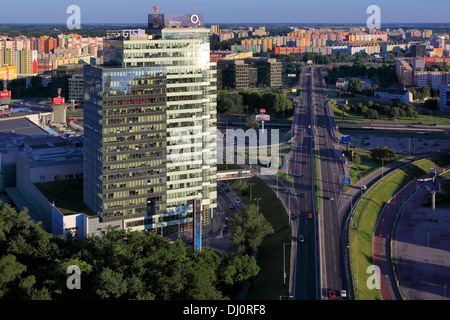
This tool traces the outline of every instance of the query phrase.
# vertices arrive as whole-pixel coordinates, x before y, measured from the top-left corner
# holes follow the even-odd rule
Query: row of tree
[[[346,106],[342,105],[340,107],[342,111],[348,108],[350,112],[363,115],[368,119],[375,120],[383,117],[387,119],[392,120],[403,118],[417,119],[420,114],[420,110],[416,107],[409,103],[403,104],[399,104],[395,101],[392,106],[371,101],[368,101],[367,104],[362,104],[361,102],[355,105]],[[344,113],[343,116],[344,119]]]
[[[261,92],[257,91],[253,92],[243,91],[237,93],[222,91],[218,93],[217,104],[218,113],[227,115],[236,114],[253,113],[251,114],[259,113],[259,109],[265,109],[268,114],[283,116],[288,116],[292,115],[293,109],[292,101],[288,99],[286,93],[279,91],[273,91]]]
[[[20,78],[9,81],[7,89],[11,91],[11,95],[13,99],[33,98],[51,98],[51,91],[52,87],[50,82],[45,88],[42,83],[42,78],[39,76],[34,76],[30,78],[30,82],[28,88],[26,84],[26,78]],[[3,90],[3,82],[4,81],[0,80],[0,90]]]
[[[42,229],[40,224],[31,220],[26,211],[18,212],[6,203],[0,207],[0,300],[18,300],[105,299],[112,300],[119,299],[168,300],[179,299],[198,300],[227,298],[227,292],[233,292],[240,282],[256,275],[259,271],[255,258],[249,253],[260,245],[262,239],[271,229],[262,219],[257,207],[251,206],[237,214],[230,221],[230,228],[235,236],[235,243],[239,245],[239,252],[223,258],[212,250],[204,249],[198,254],[189,253],[181,239],[171,243],[162,237],[153,233],[133,232],[110,228],[101,236],[91,235],[84,239],[73,236],[55,237]],[[80,271],[79,281],[70,277],[71,266],[76,266]],[[262,222],[263,232],[253,232],[254,221]]]
[[[386,146],[381,147],[377,147],[371,150],[370,151],[370,156],[373,161],[378,163],[382,163],[382,161],[392,161],[396,159],[396,154],[395,150]],[[343,150],[343,154],[352,162],[352,169],[358,170],[360,169],[359,165],[361,164],[361,158],[356,151],[350,150]]]
[[[397,77],[395,72],[395,68],[393,64],[384,64],[378,67],[368,67],[364,64],[360,63],[353,63],[353,65],[344,65],[337,67],[335,67],[331,70],[327,70],[325,77],[326,83],[331,84],[335,84],[338,79],[347,77],[362,78],[378,79],[381,86],[386,88],[394,84],[398,83]]]

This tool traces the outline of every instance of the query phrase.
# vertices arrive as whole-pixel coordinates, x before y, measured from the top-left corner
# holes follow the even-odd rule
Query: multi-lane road
[[[318,274],[317,269],[318,265],[317,248],[317,217],[315,213],[313,187],[313,162],[311,150],[313,142],[312,137],[313,130],[312,121],[312,109],[310,108],[312,96],[311,88],[312,78],[312,68],[304,68],[301,73],[300,78],[300,82],[301,96],[294,101],[296,103],[292,129],[294,133],[294,147],[288,166],[293,179],[292,188],[294,195],[294,201],[290,201],[290,209],[292,225],[291,278],[291,286],[290,294],[297,300],[313,300],[318,298]]]
[[[289,169],[293,177],[292,191],[296,194],[296,201],[290,201],[290,210],[292,218],[292,229],[291,294],[295,300],[310,300],[327,298],[330,291],[335,291],[338,295],[342,289],[347,290],[346,286],[341,247],[341,226],[343,217],[340,213],[337,206],[344,176],[344,169],[341,161],[342,157],[340,150],[335,148],[334,119],[331,112],[326,105],[326,100],[323,90],[324,83],[320,68],[308,67],[302,70],[300,77],[301,96],[295,100],[295,110],[292,130],[295,134],[294,140],[295,146],[289,162]],[[315,203],[314,190],[314,153],[318,154],[319,162],[320,182],[319,203]],[[298,242],[299,236],[303,236],[304,242]],[[315,210],[318,204],[321,211]]]
[[[314,68],[313,83],[312,87],[313,95],[313,108],[316,121],[315,136],[315,146],[319,159],[320,189],[319,199],[320,203],[319,228],[320,230],[321,284],[321,298],[329,297],[330,290],[338,293],[342,290],[347,290],[343,271],[342,262],[341,228],[343,216],[338,207],[343,180],[345,175],[342,160],[342,154],[339,148],[334,148],[337,141],[335,137],[335,126],[334,118],[331,111],[326,104],[326,99],[323,91],[324,81],[320,68]]]

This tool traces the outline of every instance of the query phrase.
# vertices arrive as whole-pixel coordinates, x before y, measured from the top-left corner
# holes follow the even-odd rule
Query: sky
[[[223,0],[219,1],[203,0],[151,0],[147,1],[139,0],[12,0],[2,2],[0,13],[0,23],[65,23],[72,13],[65,13],[70,5],[76,5],[80,7],[81,15],[81,24],[86,23],[147,23],[147,17],[155,4],[159,6],[159,13],[190,13],[203,14],[205,23],[352,23],[365,23],[371,14],[365,13],[370,5],[376,5],[380,7],[381,15],[381,28],[384,23],[450,23],[450,0],[309,0]]]

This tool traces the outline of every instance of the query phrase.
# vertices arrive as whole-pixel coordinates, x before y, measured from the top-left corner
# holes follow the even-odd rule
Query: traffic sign
[[[346,143],[350,143],[351,141],[351,137],[349,136],[342,136],[341,138],[341,142]]]
[[[418,180],[417,181],[417,188],[423,190],[425,190],[429,192],[434,192],[439,193],[440,191],[440,184],[437,182],[429,182]]]
[[[344,185],[350,185],[350,178],[344,178]]]

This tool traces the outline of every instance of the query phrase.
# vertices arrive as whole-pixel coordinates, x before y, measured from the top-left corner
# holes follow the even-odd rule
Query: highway
[[[347,291],[344,272],[341,245],[341,226],[343,217],[338,210],[338,206],[344,175],[345,177],[341,151],[333,145],[336,143],[334,131],[336,127],[332,113],[326,105],[326,99],[323,91],[324,83],[320,68],[314,68],[312,84],[315,124],[315,148],[318,154],[319,160],[320,184],[320,212],[319,216],[320,236],[320,250],[321,264],[320,268],[321,272],[321,299],[328,298],[330,291],[334,291],[339,298],[339,292],[343,289]]]
[[[301,96],[295,99],[295,110],[292,128],[294,135],[294,139],[295,147],[288,162],[288,167],[293,179],[292,187],[293,195],[289,201],[290,206],[292,233],[291,270],[291,288],[290,292],[294,300],[316,300],[318,297],[318,274],[317,270],[318,266],[317,245],[317,218],[315,214],[313,199],[313,175],[312,142],[312,125],[311,92],[310,87],[312,79],[311,74],[312,68],[303,68],[300,77],[300,82]],[[299,236],[303,236],[304,242],[298,242]]]

